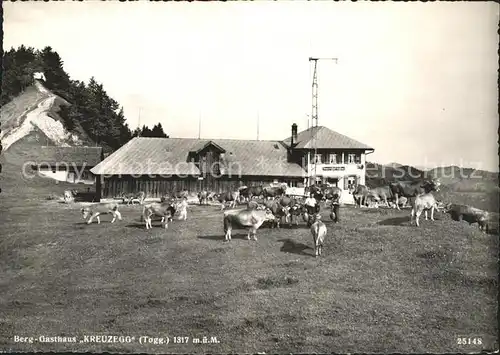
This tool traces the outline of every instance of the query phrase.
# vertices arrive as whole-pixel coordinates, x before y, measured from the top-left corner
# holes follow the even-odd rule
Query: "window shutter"
[[[343,178],[344,182],[344,190],[347,190],[348,188],[348,177],[346,176]]]

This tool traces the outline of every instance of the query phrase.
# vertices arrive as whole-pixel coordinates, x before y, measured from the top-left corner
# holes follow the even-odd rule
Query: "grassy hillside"
[[[32,133],[13,144],[9,149],[0,155],[0,162],[2,165],[2,172],[0,175],[0,184],[2,191],[0,198],[2,205],[9,205],[20,202],[36,204],[48,198],[57,196],[62,197],[65,190],[70,189],[82,189],[81,185],[55,181],[51,179],[38,176],[32,176],[37,173],[32,170],[28,163],[36,159],[40,147],[50,140],[39,130],[35,129]]]

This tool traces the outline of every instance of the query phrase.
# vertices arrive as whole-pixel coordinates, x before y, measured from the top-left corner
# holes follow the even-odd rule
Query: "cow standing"
[[[378,204],[383,200],[386,206],[389,206],[389,200],[393,198],[393,195],[389,186],[380,186],[382,187],[378,187],[369,189],[368,194],[365,200],[366,201],[367,201],[369,206],[371,206],[372,202],[376,202],[378,208]]]
[[[390,183],[389,187],[393,196],[395,200],[395,208],[400,210],[398,198],[401,196],[408,198],[414,198],[421,194],[428,193],[435,191],[439,191],[440,182],[437,178],[432,180],[416,181],[401,181]]]
[[[247,209],[243,210],[224,211],[223,224],[224,224],[225,242],[229,242],[231,238],[232,229],[237,229],[239,228],[248,229],[247,240],[250,240],[251,234],[255,241],[257,240],[256,233],[257,229],[266,221],[273,221],[275,217],[269,210],[252,210]]]
[[[145,192],[141,191],[140,192],[134,193],[123,193],[122,196],[123,203],[127,202],[127,206],[128,205],[132,204],[133,206],[134,201],[138,201],[141,206],[143,204],[146,196]]]
[[[224,210],[226,202],[230,202],[229,207],[235,208],[236,204],[239,199],[239,191],[234,191],[236,192],[227,192],[223,193],[218,196],[218,200],[222,205],[220,210]]]
[[[366,200],[369,192],[369,188],[367,186],[363,185],[357,185],[353,193],[353,195],[355,202],[355,206],[359,206],[361,209],[361,207],[366,205]]]
[[[289,217],[289,211],[290,207],[285,207],[280,204],[279,201],[275,200],[266,200],[264,201],[264,205],[275,217],[275,218],[272,224],[273,229],[276,225],[278,229],[279,227],[280,229],[280,221],[283,219],[281,218],[285,217],[287,221]]]
[[[98,224],[100,224],[100,215],[105,214],[112,214],[113,216],[111,223],[114,223],[116,219],[122,220],[122,216],[118,210],[118,204],[114,203],[101,203],[99,204],[95,204],[81,209],[83,219],[86,220],[90,216],[86,224],[91,224],[94,218],[98,218],[97,219]]]
[[[413,222],[413,218],[415,217],[416,225],[418,228],[419,224],[419,220],[421,213],[425,211],[425,218],[427,221],[427,211],[430,210],[431,212],[431,220],[434,221],[434,210],[438,210],[438,204],[435,198],[432,193],[426,193],[422,194],[416,196],[413,203],[410,218],[410,224],[414,223]]]
[[[166,229],[168,228],[168,222],[171,222],[176,211],[176,209],[174,205],[170,203],[156,203],[156,202],[144,206],[141,217],[146,223],[146,229],[152,229],[152,216],[156,216],[161,217],[161,222],[162,226]]]
[[[310,230],[313,237],[314,247],[315,253],[315,257],[317,257],[321,255],[324,242],[327,233],[327,229],[325,224],[320,220],[320,216],[316,214],[314,223],[311,226]]]
[[[207,205],[208,203],[209,198],[210,194],[208,191],[202,191],[198,193],[199,204],[202,205]]]

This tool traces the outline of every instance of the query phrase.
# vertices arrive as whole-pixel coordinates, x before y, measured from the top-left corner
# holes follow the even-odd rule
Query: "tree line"
[[[52,92],[67,101],[71,105],[61,105],[58,114],[62,118],[64,126],[69,132],[76,133],[84,132],[95,143],[102,146],[108,151],[116,150],[135,136],[148,137],[167,137],[160,123],[156,124],[152,129],[146,126],[131,131],[125,120],[123,108],[119,103],[108,95],[102,84],[92,77],[87,84],[78,80],[72,80],[63,67],[64,63],[58,53],[48,46],[41,50],[21,45],[18,49],[13,48],[3,53],[2,88],[0,102],[2,106],[20,94],[34,83],[33,73],[43,72],[45,77],[44,85]]]

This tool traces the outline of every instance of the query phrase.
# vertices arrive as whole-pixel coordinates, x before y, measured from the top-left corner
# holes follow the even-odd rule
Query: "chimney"
[[[291,146],[294,147],[297,143],[297,124],[293,122],[292,127],[291,142]]]

